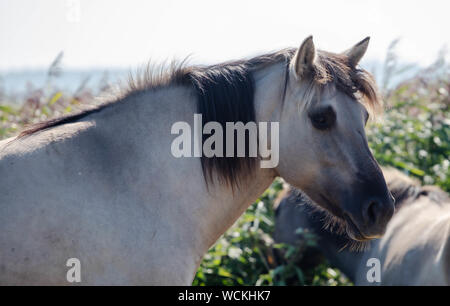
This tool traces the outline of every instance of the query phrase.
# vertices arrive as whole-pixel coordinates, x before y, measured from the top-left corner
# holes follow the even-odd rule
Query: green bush
[[[380,164],[392,166],[418,178],[425,184],[435,184],[450,192],[449,158],[450,154],[450,115],[449,108],[450,102],[449,98],[450,82],[448,73],[437,77],[429,78],[422,76],[403,83],[390,93],[387,102],[389,108],[381,119],[370,125],[367,134],[370,146],[374,153],[375,157]]]

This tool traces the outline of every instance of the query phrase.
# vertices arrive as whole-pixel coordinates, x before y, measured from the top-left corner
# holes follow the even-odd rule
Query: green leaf
[[[4,105],[0,105],[0,111],[4,112],[5,113],[15,115],[16,113],[14,109],[10,106]]]

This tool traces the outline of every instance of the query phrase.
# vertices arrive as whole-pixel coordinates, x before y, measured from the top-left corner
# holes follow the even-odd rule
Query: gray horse
[[[288,49],[247,59],[209,66],[174,65],[162,73],[154,69],[130,82],[129,88],[110,102],[78,114],[49,121],[30,128],[17,137],[0,142],[0,284],[68,284],[67,279],[87,284],[149,284],[190,285],[204,254],[211,246],[278,176],[305,191],[314,200],[345,220],[348,234],[361,241],[381,236],[393,212],[393,202],[380,169],[368,147],[364,127],[370,111],[381,104],[373,78],[357,65],[367,49],[369,40],[365,39],[345,52],[337,54],[316,50],[311,37],[307,37],[298,49]],[[252,127],[260,125],[260,149],[257,153],[249,143],[256,143]],[[68,279],[68,266],[73,262],[74,274]],[[267,167],[267,159],[274,161],[271,167]],[[197,123],[200,117],[205,125]],[[271,133],[266,135],[270,123]]]
[[[388,225],[386,233],[381,239],[373,240],[362,245],[354,242],[344,232],[340,232],[335,228],[333,232],[329,228],[339,227],[339,222],[330,225],[326,212],[315,209],[313,202],[298,190],[291,189],[278,205],[276,211],[276,230],[274,235],[275,241],[295,244],[298,238],[295,232],[298,227],[313,231],[318,237],[318,249],[332,265],[338,268],[358,285],[369,285],[373,284],[390,285],[450,285],[450,199],[446,193],[436,187],[430,186],[423,186],[395,169],[384,169],[384,173],[388,186],[396,200],[396,212]],[[367,278],[367,274],[373,266],[367,261],[371,258],[379,259],[381,276],[380,283]]]

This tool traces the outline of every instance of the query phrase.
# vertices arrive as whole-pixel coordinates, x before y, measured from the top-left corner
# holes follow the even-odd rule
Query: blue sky
[[[405,61],[426,65],[433,61],[442,47],[450,43],[450,20],[448,16],[450,1],[423,1],[289,1],[273,0],[245,1],[241,0],[207,1],[81,0],[0,0],[0,70],[11,70],[47,67],[60,50],[65,51],[64,66],[70,68],[132,68],[144,63],[151,58],[157,61],[184,57],[192,53],[193,61],[209,63],[247,56],[288,46],[298,46],[307,35],[313,34],[316,46],[329,51],[343,51],[366,36],[372,37],[366,60],[382,60],[390,42],[399,36],[402,40],[398,47],[398,54]]]

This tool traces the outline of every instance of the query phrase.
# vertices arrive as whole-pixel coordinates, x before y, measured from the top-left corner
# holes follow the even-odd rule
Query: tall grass
[[[6,138],[15,135],[26,126],[66,114],[96,103],[98,103],[96,97],[108,93],[112,89],[107,79],[103,79],[97,88],[90,88],[86,86],[89,78],[83,79],[75,90],[71,92],[62,90],[54,85],[54,81],[62,75],[62,64],[63,54],[61,51],[48,68],[44,84],[39,88],[25,88],[20,101],[18,101],[16,96],[6,94],[3,87],[0,85],[0,139]]]

